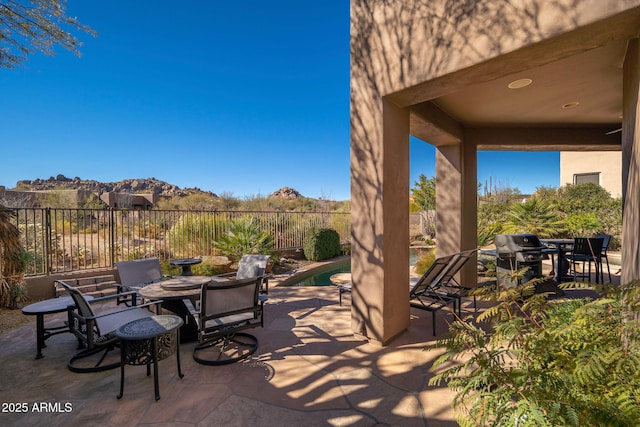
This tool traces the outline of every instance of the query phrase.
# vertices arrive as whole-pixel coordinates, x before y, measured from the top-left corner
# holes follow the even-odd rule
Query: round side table
[[[117,398],[122,398],[124,385],[124,373],[125,365],[147,365],[147,376],[150,375],[150,365],[153,364],[154,372],[154,383],[155,399],[160,400],[158,377],[158,361],[167,358],[175,352],[179,378],[184,377],[181,371],[179,350],[180,334],[180,328],[183,324],[183,320],[179,316],[169,315],[154,315],[127,323],[116,330],[116,335],[121,341],[121,373],[120,392]]]
[[[338,273],[330,276],[330,281],[338,288],[339,292],[339,305],[342,306],[342,297],[344,293],[351,293],[352,289],[351,273]]]

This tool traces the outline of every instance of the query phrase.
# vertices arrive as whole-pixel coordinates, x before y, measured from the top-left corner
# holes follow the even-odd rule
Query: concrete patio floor
[[[408,426],[455,426],[451,402],[453,395],[445,386],[434,388],[427,385],[432,373],[431,364],[438,352],[422,350],[434,339],[431,335],[431,314],[412,308],[410,329],[385,348],[355,340],[351,331],[349,297],[339,307],[337,289],[330,287],[295,287],[271,286],[265,312],[265,327],[251,330],[261,343],[251,360],[226,366],[205,366],[195,363],[190,355],[195,343],[182,344],[180,348],[184,378],[178,378],[174,356],[159,362],[160,401],[155,402],[153,390],[153,376],[147,377],[145,367],[126,366],[124,398],[118,400],[120,369],[100,373],[80,374],[67,371],[66,361],[76,352],[77,340],[69,333],[53,336],[47,342],[43,359],[35,360],[35,322],[0,337],[0,401],[3,405],[0,425],[116,425],[120,426],[169,425],[279,426],[292,425],[323,426],[366,426],[385,425]],[[437,314],[438,330],[444,332],[451,314],[443,312]],[[65,314],[46,316],[47,323],[59,323],[65,319]],[[26,413],[17,413],[9,403],[26,403]],[[33,409],[42,403],[52,403],[42,413]]]
[[[457,426],[451,405],[453,394],[446,386],[430,387],[427,382],[433,375],[432,362],[441,352],[423,349],[435,340],[431,333],[431,313],[412,308],[409,329],[385,348],[355,339],[350,327],[350,296],[346,296],[342,308],[338,304],[338,290],[333,287],[294,287],[278,286],[276,281],[270,285],[269,299],[265,307],[265,327],[250,330],[261,341],[258,351],[248,361],[219,367],[199,365],[191,358],[194,342],[180,345],[183,379],[178,377],[174,355],[159,362],[160,401],[154,401],[153,376],[147,377],[145,367],[126,366],[124,398],[118,401],[120,370],[86,374],[71,373],[66,366],[67,361],[76,351],[77,340],[69,333],[53,336],[47,342],[43,359],[34,360],[36,349],[35,322],[0,336],[0,425],[48,426],[52,425],[147,426],[284,426],[295,425],[318,426]],[[441,310],[437,315],[438,337],[442,337],[453,315]],[[46,324],[58,324],[66,319],[66,314],[46,316]],[[473,312],[473,301],[467,297],[463,303],[463,314]],[[20,414],[11,403],[26,404],[26,411]],[[41,404],[49,405],[42,411],[37,411]],[[619,275],[612,280],[619,283]]]

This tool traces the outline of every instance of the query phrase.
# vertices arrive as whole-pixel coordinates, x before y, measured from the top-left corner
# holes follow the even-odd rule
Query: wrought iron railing
[[[331,228],[337,231],[342,242],[350,242],[350,214],[330,212],[297,212],[158,210],[18,208],[13,210],[15,223],[19,230],[25,252],[26,276],[113,267],[117,261],[156,256],[163,260],[179,258],[217,255],[216,240],[227,231],[233,220],[242,217],[252,217],[259,226],[273,237],[276,250],[303,247],[306,234],[314,228]]]

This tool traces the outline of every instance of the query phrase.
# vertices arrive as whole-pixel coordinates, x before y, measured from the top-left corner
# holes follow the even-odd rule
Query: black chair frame
[[[573,277],[574,281],[577,281],[577,277],[590,280],[591,272],[591,263],[594,263],[595,269],[595,275],[596,283],[600,283],[601,279],[603,280],[602,269],[601,270],[602,261],[601,256],[604,239],[601,237],[590,238],[578,237],[574,239],[574,246],[568,257],[568,259],[572,266],[573,272]],[[582,272],[579,274],[576,267],[577,263],[582,263]],[[588,271],[585,275],[584,268],[586,262],[588,265]]]
[[[198,363],[206,365],[221,365],[233,363],[248,358],[257,350],[259,344],[257,337],[241,331],[264,326],[264,302],[268,299],[260,293],[260,287],[263,281],[263,276],[242,279],[226,282],[211,282],[202,286],[199,310],[195,308],[189,299],[184,301],[195,320],[198,326],[198,343],[193,350],[193,359]],[[251,289],[251,299],[238,300],[228,308],[221,310],[218,306],[212,311],[208,306],[208,293],[215,293],[218,301],[223,301],[234,293],[243,292],[243,287],[246,297]],[[237,348],[237,352],[226,353],[229,348]],[[205,357],[213,354],[217,357]]]
[[[136,306],[136,292],[132,291],[121,294],[115,294],[97,298],[87,301],[79,290],[58,279],[56,283],[64,287],[73,299],[75,304],[67,307],[68,319],[66,323],[71,333],[75,335],[78,341],[78,352],[70,358],[67,364],[69,370],[78,373],[87,373],[104,371],[120,367],[120,362],[103,365],[102,364],[108,353],[119,346],[119,341],[115,335],[115,330],[132,319],[129,315],[140,317],[147,316],[141,311],[148,311],[142,309],[155,307],[155,312],[159,313],[161,301],[156,301]],[[130,298],[130,307],[101,314],[95,314],[89,305],[112,300],[122,300]],[[86,367],[77,366],[75,362],[94,355],[104,352],[94,366]],[[119,314],[123,320],[119,323],[110,322],[115,326],[110,330],[100,330],[101,320],[110,317],[112,321]],[[149,311],[149,317],[153,314]]]

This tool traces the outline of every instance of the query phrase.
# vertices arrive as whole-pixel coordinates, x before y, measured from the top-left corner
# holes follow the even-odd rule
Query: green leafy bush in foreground
[[[497,291],[482,287],[474,292],[478,298],[495,302],[493,306],[476,317],[477,323],[487,322],[482,327],[468,319],[459,319],[450,326],[451,336],[439,341],[429,348],[444,348],[446,352],[433,363],[435,368],[443,368],[429,383],[434,386],[444,381],[457,393],[454,403],[460,426],[637,426],[640,418],[640,330],[638,317],[640,286],[638,282],[616,288],[609,285],[598,289],[602,296],[598,299],[546,300],[544,294],[534,294],[535,280],[513,288]]]

